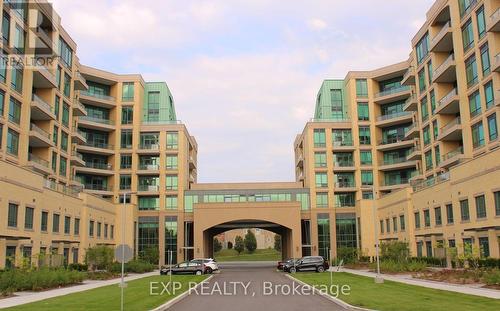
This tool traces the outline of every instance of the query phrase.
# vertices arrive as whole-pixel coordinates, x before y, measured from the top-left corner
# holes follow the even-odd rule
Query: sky
[[[425,14],[435,0],[316,0],[302,1],[240,0],[184,1],[174,0],[52,0],[56,10],[61,17],[63,26],[77,44],[77,54],[82,64],[121,74],[141,73],[146,81],[166,81],[173,94],[178,119],[184,122],[198,143],[198,182],[294,181],[294,163],[293,142],[297,134],[301,133],[307,121],[313,117],[316,94],[324,79],[343,78],[349,70],[371,70],[408,59],[411,48],[411,39],[425,21]]]

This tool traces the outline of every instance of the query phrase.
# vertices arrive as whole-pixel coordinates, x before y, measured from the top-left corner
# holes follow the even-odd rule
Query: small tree
[[[159,261],[159,251],[158,247],[147,247],[139,253],[139,258],[149,263],[157,265]]]
[[[281,235],[277,234],[275,234],[274,239],[274,249],[277,251],[281,251],[282,248]]]
[[[229,241],[227,245],[227,247],[228,249],[232,249],[233,247],[233,243]]]
[[[251,230],[248,230],[246,236],[245,234],[244,244],[249,253],[253,253],[257,247],[257,243],[255,235]]]
[[[240,236],[236,236],[235,239],[235,244],[234,249],[238,252],[238,256],[242,251],[243,253],[244,247],[243,238]]]
[[[95,247],[88,248],[86,252],[86,256],[85,260],[87,264],[93,271],[98,270],[109,270],[114,260],[114,253],[113,249],[107,246],[93,246]]]
[[[407,242],[397,241],[391,241],[389,242],[384,242],[380,244],[381,252],[381,257],[388,258],[386,259],[391,259],[397,262],[403,262],[408,260],[409,254],[409,248]]]
[[[222,249],[222,243],[216,238],[214,238],[213,243],[214,252],[220,252]]]

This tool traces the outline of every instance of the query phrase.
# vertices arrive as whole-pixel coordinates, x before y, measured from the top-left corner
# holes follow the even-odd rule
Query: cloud
[[[323,29],[327,28],[327,23],[323,20],[318,18],[315,18],[308,20],[307,25],[308,23],[309,28],[313,30],[325,30]]]

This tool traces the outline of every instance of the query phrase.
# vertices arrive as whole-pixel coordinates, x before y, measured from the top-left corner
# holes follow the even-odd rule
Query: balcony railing
[[[337,160],[335,161],[334,162],[334,167],[350,167],[354,166],[354,162],[351,160]]]
[[[414,185],[413,186],[413,191],[419,191],[439,183],[449,180],[450,177],[449,172],[447,172],[430,178],[429,179],[423,180]]]
[[[333,141],[333,146],[336,147],[349,146],[353,146],[353,141],[351,140],[345,140],[341,141]]]
[[[36,124],[31,123],[30,126],[30,130],[35,132],[46,138],[48,138],[50,141],[51,135],[49,133],[35,125]]]
[[[318,122],[316,123],[326,122],[330,123],[330,122],[334,123],[339,122],[337,123],[342,123],[351,122],[351,120],[350,118],[334,119],[326,119],[312,118],[308,121],[311,122]]]
[[[414,94],[413,94],[405,101],[404,106],[410,105],[411,102],[416,102],[417,100],[417,96]]]
[[[433,75],[434,79],[442,74],[447,67],[455,60],[454,55],[455,54],[451,54],[440,66],[435,69]]]
[[[463,148],[462,146],[458,148],[457,148],[454,150],[445,154],[442,156],[442,160],[443,162],[454,157],[458,156],[463,154]]]
[[[441,128],[440,127],[440,132],[442,133],[447,131],[451,128],[457,125],[459,125],[461,124],[461,120],[459,116],[452,121],[447,124]]]
[[[439,100],[436,109],[437,109],[442,106],[446,104],[450,101],[451,98],[458,95],[456,87],[449,92],[449,93]]]
[[[160,148],[159,144],[139,144],[138,147],[138,149],[149,150],[159,150]]]
[[[138,191],[159,191],[159,186],[157,185],[138,185]]]
[[[355,187],[355,182],[353,181],[346,181],[342,182],[335,182],[335,187],[338,188],[350,188]]]
[[[442,35],[448,31],[450,31],[449,30],[451,26],[451,21],[449,21],[443,25],[443,27],[436,36],[435,35],[431,41],[431,46],[434,46]]]
[[[81,120],[98,123],[109,125],[114,125],[114,121],[112,120],[101,118],[94,117],[90,116],[81,116],[80,119]]]
[[[49,167],[49,163],[48,161],[37,156],[31,153],[29,153],[28,156],[28,161],[36,163],[48,168]]]
[[[72,129],[74,133],[76,133],[81,136],[85,138],[86,136],[84,132],[80,130],[77,126],[73,126],[73,129]]]
[[[390,137],[383,139],[380,141],[379,140],[379,145],[384,145],[396,143],[404,141],[404,135],[400,135],[402,136],[392,137]]]
[[[410,86],[401,86],[393,88],[383,91],[376,94],[375,97],[381,97],[395,94],[403,92],[408,91],[411,89]]]
[[[400,111],[402,112],[390,113],[392,114],[382,115],[377,117],[377,121],[382,121],[397,118],[407,116],[411,116],[412,114],[412,112],[406,111]]]
[[[417,152],[421,150],[420,147],[420,145],[416,145],[412,147],[408,150],[408,155],[413,154],[411,153]]]
[[[53,41],[50,37],[48,33],[41,27],[37,27],[36,29],[39,37],[43,37],[46,42],[50,42],[50,46],[48,47],[52,48],[52,41]]]
[[[114,149],[113,145],[105,143],[99,142],[88,141],[82,145],[86,146],[103,149],[107,149],[111,150]]]
[[[388,180],[384,181],[383,186],[391,186],[400,185],[409,184],[409,178],[399,178],[401,179],[393,180]]]
[[[37,94],[32,94],[32,100],[41,106],[46,110],[51,112],[52,114],[53,112],[53,110],[51,106],[45,101],[41,98],[36,95]]]
[[[139,164],[139,168],[137,169],[142,170],[159,170],[159,165],[157,164]]]
[[[53,180],[45,179],[45,188],[47,188],[70,196],[77,197],[80,191],[64,185],[62,184],[57,183]]]
[[[414,70],[412,66],[410,66],[406,71],[403,76],[403,77],[402,81],[407,80],[409,76],[414,75]]]
[[[99,184],[84,184],[84,189],[90,190],[103,191],[112,191],[112,189],[110,186]]]
[[[72,151],[71,155],[74,157],[75,157],[79,159],[83,160],[83,155],[80,153],[76,151]]]
[[[400,157],[398,158],[384,159],[382,163],[382,165],[390,165],[397,164],[401,163],[408,162],[407,158],[405,157]]]
[[[86,82],[86,80],[83,76],[79,71],[76,71],[75,74],[75,78],[80,80]]]
[[[89,168],[99,169],[106,170],[110,170],[112,169],[112,165],[108,163],[90,162],[85,162],[85,166]]]
[[[80,91],[80,94],[84,96],[94,97],[94,98],[111,101],[115,101],[115,98],[111,96],[102,94],[98,94],[87,91]]]
[[[180,120],[143,120],[142,123],[144,125],[154,125],[171,124],[182,124],[182,121]]]

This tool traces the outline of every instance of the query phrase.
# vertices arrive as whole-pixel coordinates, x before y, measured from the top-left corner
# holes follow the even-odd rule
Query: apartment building
[[[500,1],[436,1],[436,2],[427,14],[427,20],[412,40],[412,51],[407,61],[368,72],[349,72],[344,80],[326,80],[318,92],[315,115],[295,141],[296,167],[296,179],[311,189],[312,223],[320,213],[333,220],[348,218],[358,234],[350,242],[368,255],[374,254],[373,242],[377,240],[408,240],[413,255],[428,256],[442,254],[442,248],[457,247],[459,254],[477,248],[483,257],[499,257],[500,212],[499,173],[500,156],[497,126],[498,122],[500,78],[498,65],[500,48]],[[345,245],[336,234],[331,234],[330,244],[339,247]]]

